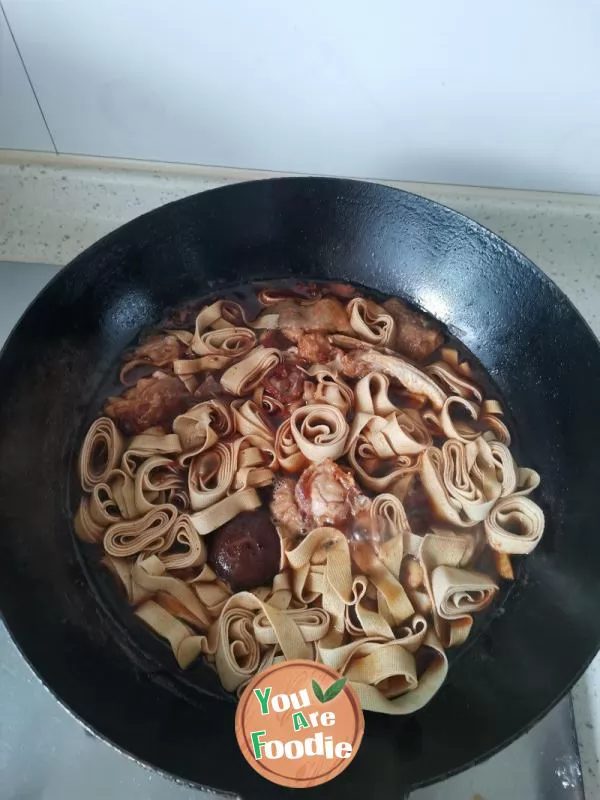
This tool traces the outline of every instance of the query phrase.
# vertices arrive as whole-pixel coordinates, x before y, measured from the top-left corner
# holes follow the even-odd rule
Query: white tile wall
[[[53,151],[54,148],[36,101],[5,18],[0,7],[0,148],[14,148],[28,150],[40,150]]]
[[[52,0],[3,0],[59,151],[288,171],[600,193],[600,47],[600,4],[595,0],[537,0],[482,3],[478,0],[430,0],[418,4],[407,0],[286,0],[222,0],[218,4],[193,0]]]

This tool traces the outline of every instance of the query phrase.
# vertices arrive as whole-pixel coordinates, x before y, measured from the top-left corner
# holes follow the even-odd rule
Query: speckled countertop
[[[274,175],[253,172],[170,165],[64,157],[0,151],[0,261],[36,262],[63,265],[96,240],[116,227],[150,209],[192,193],[238,181]],[[578,308],[600,337],[600,197],[420,184],[393,184],[433,199],[466,214],[497,233],[526,254],[554,280]],[[587,799],[600,797],[600,656],[595,661],[573,691],[577,729]]]

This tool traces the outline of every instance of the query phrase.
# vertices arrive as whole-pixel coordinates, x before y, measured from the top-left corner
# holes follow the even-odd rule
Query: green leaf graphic
[[[337,680],[325,691],[324,696],[324,701],[322,702],[327,702],[335,698],[343,689],[347,679],[344,677]]]
[[[313,691],[316,697],[321,703],[325,702],[324,695],[322,690],[318,683],[313,678],[312,685]]]

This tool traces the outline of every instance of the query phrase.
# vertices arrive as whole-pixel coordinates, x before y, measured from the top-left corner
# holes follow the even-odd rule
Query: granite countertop
[[[242,180],[273,176],[272,174],[171,165],[40,155],[0,151],[0,261],[11,261],[63,265],[96,240],[116,227],[150,209],[192,193]],[[428,197],[468,215],[500,235],[526,254],[553,279],[579,309],[596,334],[600,337],[600,197],[395,182],[391,184]],[[600,797],[599,755],[600,750],[600,655],[572,691],[586,797]],[[38,269],[22,263],[23,271]]]

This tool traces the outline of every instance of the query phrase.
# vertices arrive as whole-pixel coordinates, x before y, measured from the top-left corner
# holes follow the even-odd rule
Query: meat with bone
[[[288,536],[300,535],[305,532],[303,520],[295,498],[295,483],[292,479],[286,478],[287,479],[278,480],[274,487],[270,507],[271,514],[276,525],[281,531],[283,535]]]
[[[443,344],[444,337],[439,325],[422,314],[411,310],[399,300],[393,298],[385,301],[382,305],[394,320],[394,333],[389,346],[406,356],[416,361],[420,361],[426,358]]]
[[[332,362],[339,354],[341,357],[341,350],[331,344],[327,335],[321,332],[306,332],[298,330],[290,330],[288,332],[291,339],[293,337],[297,344],[297,354],[299,359],[306,361],[312,364],[326,364]]]
[[[181,357],[186,347],[176,337],[170,334],[163,334],[150,337],[142,344],[127,354],[126,361],[146,361],[157,366],[164,366]]]
[[[312,302],[293,300],[284,300],[266,308],[252,325],[255,329],[268,328],[281,329],[288,338],[293,338],[288,333],[288,329],[292,331],[319,331],[327,333],[342,333],[351,334],[352,330],[346,309],[340,301],[333,297],[328,297]]]
[[[263,382],[264,389],[266,393],[280,402],[285,403],[299,399],[303,393],[305,378],[304,373],[297,367],[292,359],[285,359],[266,376]]]
[[[328,525],[345,529],[356,514],[369,504],[368,498],[361,493],[351,473],[345,471],[329,458],[319,463],[309,466],[301,475],[296,486],[295,495],[297,503],[308,529]]]
[[[105,408],[105,413],[117,422],[120,429],[127,435],[134,435],[154,426],[169,426],[175,417],[184,411],[195,401],[179,378],[158,372],[147,378],[142,378],[132,387],[119,396],[108,398]]]

